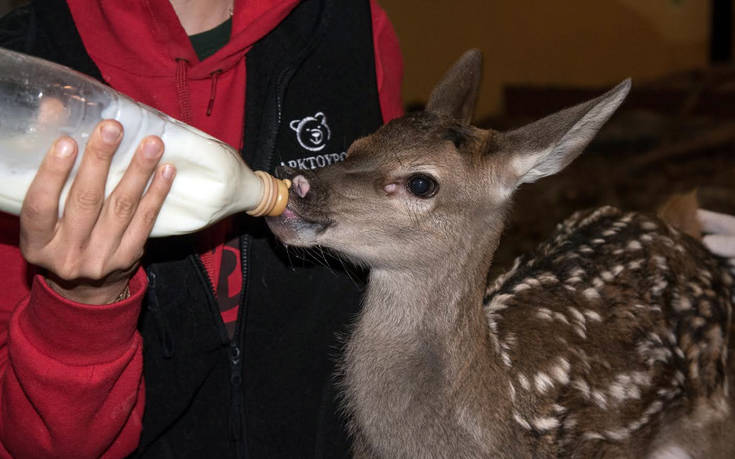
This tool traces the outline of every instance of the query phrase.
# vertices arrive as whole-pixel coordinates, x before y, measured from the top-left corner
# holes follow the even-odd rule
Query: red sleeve
[[[377,80],[380,103],[384,122],[386,123],[393,119],[403,115],[403,103],[401,93],[401,87],[403,75],[403,62],[398,39],[388,17],[383,9],[378,5],[377,0],[370,0],[372,19],[374,51],[375,56]]]
[[[144,403],[144,387],[142,377],[142,344],[136,326],[146,281],[142,268],[131,281],[131,298],[108,306],[90,306],[67,301],[51,290],[40,276],[31,276],[17,246],[17,222],[0,214],[0,343],[0,457],[124,457],[134,450],[139,440]]]

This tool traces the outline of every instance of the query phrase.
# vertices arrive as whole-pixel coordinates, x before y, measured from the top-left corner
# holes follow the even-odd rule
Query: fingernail
[[[162,151],[159,143],[153,140],[147,140],[143,145],[142,150],[143,148],[143,153],[146,158],[153,159],[157,158],[161,153]]]
[[[119,126],[115,123],[106,123],[102,125],[101,131],[102,137],[105,142],[109,144],[115,143],[118,139],[121,133]]]
[[[54,151],[55,155],[59,158],[67,158],[73,154],[74,150],[74,144],[67,139],[61,139],[57,141],[54,147]]]
[[[167,165],[164,165],[162,171],[162,175],[166,180],[170,180],[174,177],[175,173],[175,170],[173,166],[169,164],[165,164]]]

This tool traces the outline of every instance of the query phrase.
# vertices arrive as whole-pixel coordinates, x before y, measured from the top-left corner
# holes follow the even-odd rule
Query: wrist
[[[92,284],[80,284],[74,285],[68,282],[46,275],[45,280],[47,284],[53,291],[67,300],[82,304],[95,305],[102,305],[115,303],[127,299],[130,295],[128,280],[124,279],[115,282],[96,285]]]
[[[129,283],[126,283],[125,287],[122,291],[115,299],[108,303],[106,304],[110,304],[119,302],[128,299],[130,296],[130,290]]]

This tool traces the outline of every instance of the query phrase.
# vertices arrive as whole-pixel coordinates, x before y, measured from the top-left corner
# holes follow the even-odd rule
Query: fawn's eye
[[[418,175],[411,176],[407,182],[406,186],[408,191],[414,195],[421,198],[430,198],[434,196],[438,190],[438,183],[430,176],[422,174],[416,174]]]

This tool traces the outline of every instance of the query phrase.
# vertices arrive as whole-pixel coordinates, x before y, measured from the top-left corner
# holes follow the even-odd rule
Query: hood
[[[169,0],[68,0],[73,19],[88,53],[99,69],[105,81],[113,88],[137,100],[207,132],[237,148],[241,147],[244,118],[246,70],[245,55],[254,44],[281,22],[296,5],[299,0],[235,0],[231,38],[228,44],[207,59],[199,61],[186,33],[180,23]]]

